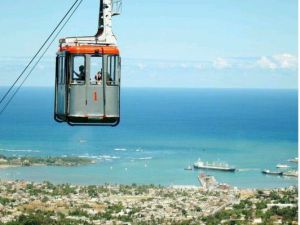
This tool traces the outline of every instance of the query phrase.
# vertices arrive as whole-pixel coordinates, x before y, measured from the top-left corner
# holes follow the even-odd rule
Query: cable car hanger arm
[[[112,17],[116,15],[120,15],[121,6],[122,2],[121,0],[100,0],[99,18],[98,23],[98,28],[97,33],[93,36],[70,37],[60,39],[60,43],[62,47],[63,46],[68,45],[68,46],[77,45],[92,44],[96,45],[117,46],[117,40],[112,30]]]

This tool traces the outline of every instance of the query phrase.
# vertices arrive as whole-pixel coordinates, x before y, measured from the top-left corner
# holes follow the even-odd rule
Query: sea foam
[[[26,149],[22,150],[24,149],[0,149],[0,151],[11,152],[27,152],[38,153],[42,151],[36,150]]]
[[[141,157],[139,158],[131,158],[129,159],[136,160],[150,160],[154,158],[152,157]]]
[[[127,149],[125,148],[115,148],[114,151],[127,151]]]
[[[120,159],[121,158],[117,156],[105,155],[94,155],[84,154],[86,155],[81,155],[77,157],[84,158],[88,158],[100,160],[109,161],[116,159]]]

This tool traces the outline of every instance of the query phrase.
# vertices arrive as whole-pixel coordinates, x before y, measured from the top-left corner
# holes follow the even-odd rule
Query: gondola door
[[[120,70],[121,64],[120,57],[117,55],[105,55],[104,60],[104,84],[105,102],[104,100],[105,113],[106,117],[111,118],[115,121],[112,122],[115,123],[119,121],[120,113]]]
[[[70,66],[71,75],[70,79],[69,96],[69,115],[67,115],[71,118],[85,118],[87,114],[88,110],[87,109],[87,88],[89,68],[87,66],[87,56],[83,54],[79,54],[77,55],[72,55],[72,57],[70,57],[71,61]]]
[[[87,56],[87,74],[89,74],[89,81],[87,85],[87,110],[89,119],[102,120],[105,115],[104,103],[105,99],[105,94],[103,82],[103,59],[102,55],[91,55]]]
[[[60,120],[64,120],[67,113],[67,91],[66,66],[66,60],[65,53],[61,53],[57,55],[56,62],[56,84],[55,103],[55,114],[57,119]]]

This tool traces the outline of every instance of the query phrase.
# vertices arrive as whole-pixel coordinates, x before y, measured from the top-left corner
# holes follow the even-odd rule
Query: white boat
[[[278,164],[277,163],[276,168],[288,168],[291,167],[285,164]]]

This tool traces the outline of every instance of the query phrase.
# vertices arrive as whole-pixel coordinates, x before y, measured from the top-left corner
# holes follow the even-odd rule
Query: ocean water
[[[297,184],[297,178],[289,178],[266,176],[261,173],[261,169],[274,169],[277,163],[288,163],[287,160],[297,156],[298,142],[298,133],[297,90],[289,90],[187,89],[150,89],[126,88],[122,89],[121,123],[117,128],[105,127],[71,127],[65,124],[59,124],[53,121],[53,88],[23,88],[4,114],[0,116],[0,154],[11,155],[52,156],[73,156],[92,157],[96,159],[97,163],[93,165],[68,168],[62,167],[35,167],[0,169],[0,179],[22,179],[34,181],[41,181],[48,180],[55,183],[91,184],[120,183],[128,184],[135,183],[141,184],[182,185],[199,185],[197,178],[200,171],[186,171],[182,169],[200,158],[205,161],[221,161],[237,167],[239,171],[232,173],[207,171],[207,173],[215,176],[218,181],[242,188],[260,188],[283,187]],[[0,96],[8,88],[0,88]],[[290,164],[293,168],[297,165]]]

